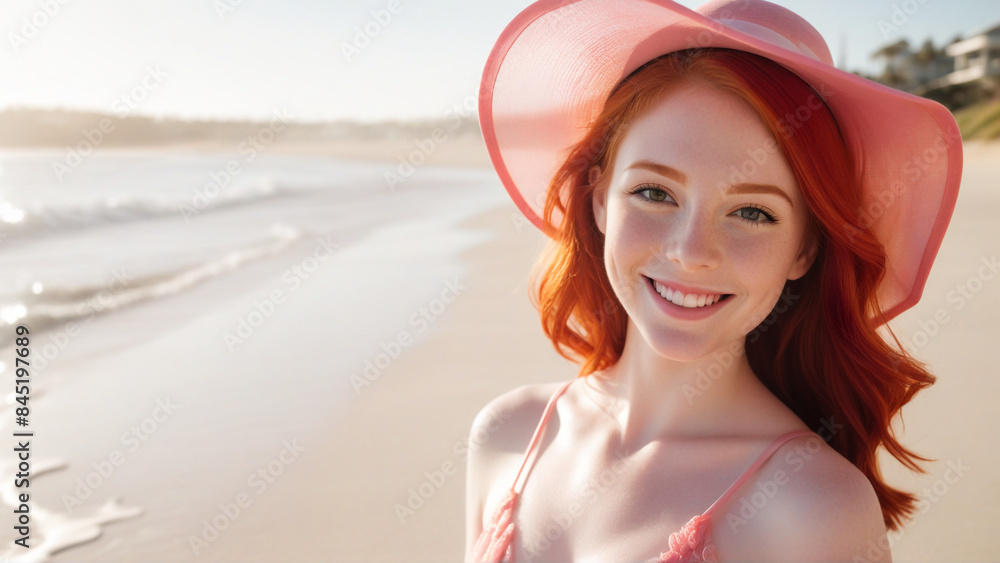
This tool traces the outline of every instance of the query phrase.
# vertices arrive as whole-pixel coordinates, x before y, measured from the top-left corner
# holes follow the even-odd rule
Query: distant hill
[[[988,100],[960,110],[955,113],[955,117],[965,140],[979,139],[986,140],[1000,139],[1000,99],[996,100]]]
[[[59,147],[92,144],[107,147],[152,146],[205,142],[238,143],[250,137],[260,136],[267,139],[272,135],[284,143],[302,143],[354,139],[409,139],[430,136],[436,128],[443,128],[451,135],[479,135],[478,124],[474,116],[463,117],[453,115],[448,119],[414,122],[390,122],[363,124],[350,122],[306,123],[283,121],[276,117],[273,122],[201,121],[189,121],[177,119],[159,119],[137,115],[121,116],[89,112],[23,108],[0,111],[0,148]]]

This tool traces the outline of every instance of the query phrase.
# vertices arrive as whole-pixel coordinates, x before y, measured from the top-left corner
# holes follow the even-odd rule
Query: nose
[[[669,227],[669,231],[664,240],[665,258],[687,271],[695,272],[701,270],[713,269],[720,265],[722,258],[722,251],[720,247],[720,238],[721,234],[712,220],[705,216],[697,213],[688,212],[675,216]]]

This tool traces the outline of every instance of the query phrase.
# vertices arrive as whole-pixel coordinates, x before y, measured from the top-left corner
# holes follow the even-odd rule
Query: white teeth
[[[673,303],[679,306],[684,306],[684,302],[685,296],[680,292],[675,290],[675,291],[671,300]]]
[[[672,302],[676,305],[688,308],[698,308],[713,304],[721,300],[722,295],[685,295],[678,290],[665,286],[654,280],[654,286],[657,292],[665,299]]]

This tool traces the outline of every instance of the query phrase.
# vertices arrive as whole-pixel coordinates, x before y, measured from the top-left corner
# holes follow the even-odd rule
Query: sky
[[[296,121],[419,119],[444,117],[450,109],[468,113],[489,51],[506,24],[530,3],[528,0],[5,0],[0,5],[0,110],[15,107],[50,107],[192,119],[267,119],[281,111]],[[959,34],[966,36],[1000,21],[1000,0],[775,0],[805,18],[825,37],[837,67],[876,73],[881,66],[868,55],[882,46],[904,37],[917,47],[928,37],[940,46]],[[898,30],[886,28],[895,13]],[[703,1],[680,1],[692,9]]]

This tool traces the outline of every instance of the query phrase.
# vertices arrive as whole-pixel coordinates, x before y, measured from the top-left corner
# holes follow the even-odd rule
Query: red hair
[[[550,184],[542,219],[552,239],[534,267],[532,302],[539,311],[545,333],[562,356],[581,363],[580,377],[616,364],[624,348],[627,316],[608,281],[603,258],[604,237],[594,222],[592,195],[600,180],[591,184],[588,171],[596,164],[604,174],[611,169],[617,147],[631,121],[686,81],[696,80],[742,98],[756,110],[776,140],[795,175],[810,213],[806,237],[818,239],[818,251],[813,265],[803,277],[786,282],[785,290],[797,298],[790,307],[774,310],[746,339],[747,358],[756,376],[805,423],[816,431],[828,425],[843,424],[827,442],[868,477],[877,495],[888,530],[897,530],[915,509],[916,495],[889,486],[882,478],[876,454],[880,445],[911,470],[925,472],[916,461],[933,461],[904,448],[892,433],[891,421],[919,390],[934,384],[936,378],[902,348],[892,330],[885,326],[898,348],[890,347],[876,329],[885,323],[875,291],[885,272],[886,253],[861,216],[860,177],[829,108],[809,85],[778,63],[750,53],[727,49],[692,49],[658,57],[634,72],[615,89],[582,140],[573,146]],[[558,228],[551,221],[556,207],[564,216]]]

